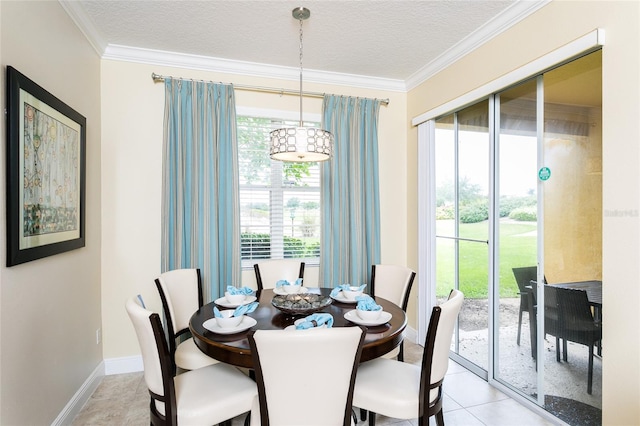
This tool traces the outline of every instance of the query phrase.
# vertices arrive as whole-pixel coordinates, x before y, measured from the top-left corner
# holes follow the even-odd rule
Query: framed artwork
[[[85,243],[85,218],[86,118],[12,67],[7,66],[7,121],[6,170],[7,266],[12,266],[83,247]]]

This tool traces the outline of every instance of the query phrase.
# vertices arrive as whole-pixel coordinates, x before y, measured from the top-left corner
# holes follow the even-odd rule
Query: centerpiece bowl
[[[328,306],[332,303],[332,299],[328,296],[324,296],[319,294],[309,293],[302,293],[298,294],[277,295],[272,298],[272,305],[284,313],[295,315],[307,315],[319,311]]]

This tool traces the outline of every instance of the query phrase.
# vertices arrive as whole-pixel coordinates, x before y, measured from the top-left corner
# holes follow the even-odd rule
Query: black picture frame
[[[7,247],[6,266],[12,266],[80,248],[85,246],[86,141],[86,118],[11,66],[7,66],[6,207]]]

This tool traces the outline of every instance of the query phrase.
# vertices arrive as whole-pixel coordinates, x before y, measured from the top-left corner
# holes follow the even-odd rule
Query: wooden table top
[[[293,324],[295,320],[303,317],[283,313],[270,303],[274,295],[273,289],[265,289],[256,295],[259,306],[254,312],[248,315],[257,321],[256,325],[249,329],[235,334],[224,335],[211,332],[203,327],[203,323],[214,316],[213,312],[214,302],[206,304],[193,314],[190,321],[190,329],[196,345],[206,354],[220,361],[240,367],[253,368],[252,358],[247,336],[248,332],[252,330],[268,330],[283,329]],[[367,361],[388,353],[401,343],[406,325],[406,315],[400,307],[385,299],[376,296],[376,303],[382,306],[383,310],[392,314],[392,318],[388,323],[378,326],[368,326],[361,357],[361,362]],[[353,326],[357,325],[344,318],[344,314],[354,309],[356,305],[344,303],[333,300],[332,304],[320,311],[332,314],[334,321],[334,327]],[[308,292],[329,295],[332,288],[309,288]]]

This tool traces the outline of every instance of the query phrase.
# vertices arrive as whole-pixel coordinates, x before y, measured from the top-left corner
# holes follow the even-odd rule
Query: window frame
[[[299,122],[300,118],[300,113],[296,111],[256,108],[250,107],[236,106],[236,117],[248,117],[272,119]],[[321,123],[321,114],[317,113],[307,113],[303,112],[303,121]],[[243,259],[241,254],[241,268],[244,270],[252,269],[254,264],[261,260],[257,259]],[[319,257],[306,257],[302,258],[292,258],[303,261],[310,266],[315,266],[319,265]],[[280,195],[284,195],[287,191],[283,188]],[[279,259],[282,257],[271,257],[268,259]],[[285,229],[284,216],[283,221],[282,228]],[[305,192],[304,188],[295,188]],[[244,188],[240,185],[240,191]],[[270,191],[272,186],[267,187]],[[319,188],[318,193],[321,193]],[[271,215],[271,206],[270,213]]]

